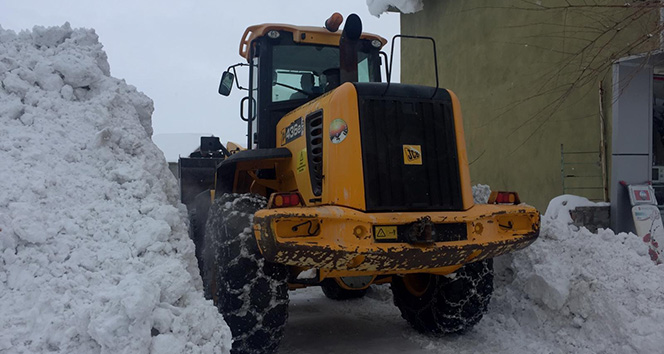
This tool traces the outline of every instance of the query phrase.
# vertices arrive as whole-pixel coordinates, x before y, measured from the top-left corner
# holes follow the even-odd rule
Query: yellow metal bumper
[[[490,258],[523,248],[535,241],[539,234],[539,213],[533,207],[522,205],[491,205],[479,204],[466,211],[460,212],[365,213],[352,209],[334,206],[285,208],[261,210],[256,213],[254,219],[254,232],[263,256],[269,261],[288,265],[354,274],[399,274],[420,272],[449,273],[464,263]],[[411,230],[408,225],[415,225],[424,218],[429,219],[432,225],[454,226],[458,230],[465,230],[465,237],[443,241],[425,242],[405,241],[404,230]]]

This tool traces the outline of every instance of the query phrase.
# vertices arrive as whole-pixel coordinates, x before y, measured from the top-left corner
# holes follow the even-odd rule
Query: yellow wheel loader
[[[213,300],[233,333],[233,353],[272,353],[277,349],[288,314],[288,290],[309,286],[320,286],[327,297],[340,300],[362,297],[371,284],[391,283],[395,303],[405,320],[420,332],[436,335],[462,332],[477,324],[486,310],[493,290],[492,258],[530,245],[539,235],[539,214],[534,208],[521,203],[516,192],[494,192],[489,204],[474,204],[459,101],[452,91],[436,87],[390,83],[387,56],[380,51],[387,41],[379,36],[362,32],[360,17],[350,14],[340,32],[337,13],[322,28],[274,24],[250,26],[241,38],[240,54],[247,62],[233,65],[222,76],[219,92],[227,96],[234,85],[248,93],[242,101],[241,118],[247,122],[247,149],[221,144],[218,138],[202,137],[200,150],[180,160],[181,195],[190,212],[191,230],[207,297]],[[236,68],[246,67],[249,81],[246,89],[239,85]],[[381,67],[387,73],[387,82],[382,82]]]

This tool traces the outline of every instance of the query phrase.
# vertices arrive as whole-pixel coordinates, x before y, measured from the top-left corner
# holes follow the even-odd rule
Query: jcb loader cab
[[[341,34],[335,29],[335,14],[324,28],[271,24],[248,27],[240,42],[240,54],[248,63],[232,66],[222,77],[220,93],[227,94],[234,85],[240,87],[234,74],[236,66],[248,66],[249,81],[242,116],[247,122],[247,150],[223,145],[215,138],[202,138],[200,151],[180,161],[182,199],[190,211],[193,238],[207,297],[212,298],[232,330],[234,353],[263,353],[276,351],[287,318],[288,290],[308,286],[320,286],[328,297],[339,300],[361,297],[370,285],[391,282],[395,302],[404,317],[415,329],[429,334],[460,333],[476,324],[485,312],[493,289],[492,257],[529,246],[539,234],[539,212],[519,201],[516,193],[493,193],[491,204],[474,205],[459,101],[451,91],[441,88],[381,82],[381,50],[387,40],[361,31],[361,23],[357,15],[350,15]]]

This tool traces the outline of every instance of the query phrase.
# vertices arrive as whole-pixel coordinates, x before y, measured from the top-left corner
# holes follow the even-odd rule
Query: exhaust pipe
[[[358,78],[357,63],[358,63],[357,52],[358,41],[362,32],[362,23],[360,18],[357,14],[352,14],[347,17],[340,40],[339,46],[340,54],[340,83],[342,84],[346,82],[357,82]]]

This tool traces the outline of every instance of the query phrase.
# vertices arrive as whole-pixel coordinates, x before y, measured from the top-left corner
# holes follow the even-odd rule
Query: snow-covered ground
[[[0,29],[0,307],[0,353],[211,353],[228,352],[231,333],[211,302],[204,300],[191,241],[188,237],[186,210],[179,203],[177,182],[168,170],[162,152],[150,141],[152,101],[124,82],[109,76],[109,63],[94,31],[81,29],[73,30],[67,25],[17,33]]]
[[[178,203],[176,180],[169,172],[163,154],[150,140],[152,101],[124,82],[109,76],[109,64],[93,30],[73,30],[67,26],[16,33],[0,29],[0,277],[0,353],[227,353],[231,336],[222,318],[203,296],[183,206]],[[541,237],[528,249],[496,259],[496,286],[492,302],[483,320],[466,335],[437,338],[422,336],[408,326],[392,303],[389,285],[373,287],[364,299],[340,303],[326,299],[317,287],[292,292],[290,316],[281,353],[648,353],[664,353],[664,265],[657,266],[649,259],[647,245],[634,235],[601,230],[597,234],[569,225],[568,210],[583,201],[567,196],[553,200],[542,220]],[[487,199],[489,188],[481,185],[474,190],[475,199]]]

